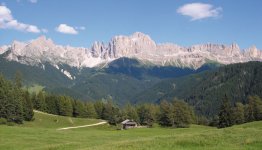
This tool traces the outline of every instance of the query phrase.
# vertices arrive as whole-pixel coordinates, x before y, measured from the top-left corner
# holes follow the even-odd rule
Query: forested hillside
[[[169,79],[160,82],[151,88],[138,94],[133,97],[134,103],[153,102],[158,102],[163,99],[171,100],[175,97],[183,99],[190,104],[194,106],[197,112],[208,116],[212,116],[218,112],[218,108],[220,105],[225,94],[227,95],[230,100],[230,103],[233,104],[236,102],[241,102],[245,104],[247,101],[247,97],[251,95],[255,95],[262,96],[262,62],[249,62],[247,63],[242,63],[229,65],[213,70],[193,75],[183,77],[179,78]]]

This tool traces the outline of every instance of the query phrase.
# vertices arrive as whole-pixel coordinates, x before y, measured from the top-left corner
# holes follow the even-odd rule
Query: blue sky
[[[201,0],[197,1],[193,0],[100,0],[6,0],[0,0],[0,45],[9,44],[14,40],[25,41],[36,38],[41,35],[45,35],[50,38],[58,44],[67,45],[89,47],[95,41],[101,41],[108,42],[114,35],[129,35],[137,31],[150,35],[152,39],[159,43],[172,42],[184,46],[188,46],[196,44],[207,43],[230,44],[234,42],[239,44],[241,48],[247,48],[255,44],[260,49],[262,49],[262,0]]]

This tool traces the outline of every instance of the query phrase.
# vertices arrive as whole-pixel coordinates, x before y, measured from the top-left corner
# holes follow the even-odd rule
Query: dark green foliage
[[[214,117],[219,111],[219,107],[224,96],[226,93],[229,99],[230,99],[230,103],[240,102],[244,104],[247,103],[247,96],[257,95],[262,98],[262,62],[249,62],[245,63],[233,64],[225,66],[212,70],[192,75],[186,76],[179,78],[175,78],[163,80],[156,84],[150,88],[138,94],[133,97],[134,103],[141,103],[150,102],[157,103],[164,99],[171,101],[175,97],[181,99],[185,99],[186,102],[191,105],[195,108],[197,114],[206,116],[209,119]]]
[[[108,120],[108,123],[113,125],[117,125],[119,123],[123,120],[122,117],[122,115],[119,108],[113,104],[114,103],[110,100],[111,101],[108,101],[104,104],[102,116],[102,119]]]
[[[248,105],[246,109],[247,113],[246,111],[246,119],[248,122],[258,120],[262,120],[262,99],[261,101],[260,97],[256,96],[249,96],[248,99]]]
[[[40,91],[36,97],[34,101],[36,103],[34,105],[35,109],[46,112],[46,108],[47,110],[46,106],[45,97],[43,91]]]
[[[219,121],[219,116],[217,115],[215,115],[211,120],[209,124],[209,126],[218,127]]]
[[[222,105],[220,107],[219,117],[218,128],[222,128],[229,127],[233,125],[232,114],[231,116],[232,112],[231,107],[228,99],[226,95],[225,94],[224,100],[223,98]]]
[[[160,107],[160,113],[159,124],[163,126],[172,126],[173,111],[173,107],[171,103],[170,103],[165,100],[163,100],[162,102],[161,100]]]
[[[57,69],[52,65],[47,63],[43,64],[44,66],[45,64],[45,69],[42,69],[42,64],[41,66],[35,66],[25,65],[15,61],[10,61],[6,60],[4,55],[0,55],[0,72],[8,79],[13,81],[13,77],[17,72],[21,72],[19,74],[21,73],[23,77],[23,84],[28,85],[37,83],[38,84],[49,88],[58,87],[63,87],[67,85],[71,84],[72,81],[67,77],[59,70]],[[75,68],[70,67],[72,68],[69,69],[66,65],[59,65],[60,68],[65,70],[65,69],[69,71],[70,70],[70,73],[74,75],[76,72]]]
[[[87,110],[83,102],[76,100],[74,100],[73,103],[73,117],[88,117]]]
[[[181,101],[174,101],[173,104],[173,108],[174,106],[173,111],[174,111],[173,114],[174,118],[172,118],[172,126],[177,127],[189,127],[190,124],[193,123],[194,115],[193,111],[185,102]]]
[[[86,116],[89,118],[97,118],[97,115],[96,110],[93,103],[89,102],[86,103],[86,109],[85,107],[86,112]]]
[[[22,73],[19,71],[17,71],[15,75],[15,86],[18,88],[22,88]]]
[[[7,122],[8,121],[4,118],[0,118],[0,125],[6,124]]]
[[[140,123],[141,125],[145,125],[151,127],[153,126],[153,123],[158,119],[156,118],[158,110],[156,109],[158,109],[155,105],[151,104],[144,104],[140,106],[139,106],[137,110],[138,116],[139,114]]]
[[[58,105],[57,103],[58,107],[59,115],[66,116],[72,116],[73,112],[73,106],[72,108],[71,98],[66,96],[59,96]]]
[[[201,125],[206,125],[206,126],[210,125],[210,121],[204,116],[200,115],[197,115],[196,118],[196,124]],[[215,124],[215,126],[216,126],[216,125]]]
[[[238,102],[239,103],[236,103],[234,107],[232,109],[232,116],[233,124],[241,124],[245,122],[245,114],[244,116],[245,112],[245,107],[242,103]]]
[[[194,117],[195,119],[194,114],[192,109],[188,104],[183,101],[179,100],[174,100],[173,103],[170,103],[164,100],[160,104],[160,116],[159,121],[160,125],[164,126],[181,127],[189,127],[190,124],[193,123]]]
[[[124,107],[123,112],[124,110],[124,119],[127,119],[132,120],[138,122],[139,122],[139,118],[136,108],[129,103]]]
[[[33,114],[32,104],[30,100],[30,97],[27,92],[21,89],[22,85],[20,75],[16,75],[14,84],[4,79],[2,75],[0,75],[0,118],[4,118],[5,119],[9,122],[13,122],[21,124],[25,120],[29,121],[32,120]]]
[[[24,98],[23,103],[23,107],[24,119],[27,121],[29,121],[33,119],[34,114],[33,109],[33,105],[31,100],[30,95],[28,91],[24,91],[23,94],[23,100]]]
[[[58,105],[59,96],[47,94],[45,97],[46,108],[46,112],[52,114],[59,115],[59,111],[57,110],[59,110]]]
[[[104,103],[101,101],[96,101],[94,104],[94,106],[97,116],[98,119],[102,119],[103,117],[103,113]]]

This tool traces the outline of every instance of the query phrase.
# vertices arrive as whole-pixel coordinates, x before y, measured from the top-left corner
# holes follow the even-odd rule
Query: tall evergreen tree
[[[73,100],[73,116],[76,117],[87,117],[87,111],[84,103],[78,100]]]
[[[173,103],[173,112],[175,114],[171,116],[173,116],[173,120],[172,125],[174,127],[180,127],[184,128],[185,127],[189,127],[189,126],[193,121],[194,115],[192,110],[187,103],[184,102],[179,100],[175,100]]]
[[[73,107],[71,102],[71,98],[66,96],[60,96],[58,101],[59,115],[66,116],[72,116],[73,112]]]
[[[49,113],[57,115],[59,114],[59,110],[57,109],[59,109],[57,105],[58,105],[58,102],[57,102],[59,98],[58,96],[48,94],[45,96],[46,112]]]
[[[248,99],[248,105],[246,111],[247,111],[246,114],[246,119],[248,122],[258,120],[262,120],[262,103],[261,99],[257,96],[249,96]]]
[[[253,96],[253,97],[255,101],[254,112],[254,116],[256,121],[261,120],[262,120],[262,99],[261,101],[260,97],[256,96]]]
[[[146,125],[150,127],[152,127],[152,126],[156,119],[156,112],[155,108],[153,104],[144,104],[140,106],[139,106],[137,111],[140,119],[140,124],[142,125]]]
[[[12,96],[13,100],[12,99],[13,104],[15,107],[14,114],[13,112],[12,120],[17,123],[22,123],[24,119],[24,114],[23,109],[24,111],[23,100],[24,102],[23,92],[21,88],[22,88],[22,80],[21,73],[17,72],[15,76],[15,81],[12,92]]]
[[[33,105],[31,100],[30,95],[28,91],[24,91],[23,94],[23,105],[24,119],[27,121],[31,121],[33,118],[34,114],[33,109]]]
[[[139,118],[136,110],[129,102],[124,108],[125,119],[129,119],[133,120],[137,122],[139,122]]]
[[[235,104],[235,107],[233,107],[232,114],[232,120],[233,122],[231,123],[236,124],[241,124],[245,122],[245,118],[244,113],[245,110],[243,109],[245,109],[243,104],[239,102]]]
[[[46,112],[46,108],[45,97],[43,91],[40,91],[37,95],[35,101],[35,108],[40,111]]]
[[[2,75],[0,75],[0,118],[4,118],[9,119],[10,116],[12,111],[14,111],[13,108],[14,110],[13,104],[11,102],[12,100],[10,98],[11,95],[9,95],[11,89],[11,85],[6,81]]]
[[[166,100],[162,100],[164,101],[161,101],[160,106],[160,111],[159,124],[163,126],[172,126],[173,118],[174,118],[173,115],[173,108],[172,104],[166,101]]]
[[[223,98],[222,104],[220,108],[219,117],[218,128],[223,128],[232,126],[232,120],[231,120],[232,118],[231,113],[232,113],[230,104],[228,99],[226,95],[225,94],[224,100]]]
[[[88,118],[97,118],[97,114],[93,103],[89,102],[87,102],[86,105],[86,113]]]
[[[96,101],[94,104],[94,106],[97,116],[98,119],[102,119],[103,117],[104,103],[101,101]]]

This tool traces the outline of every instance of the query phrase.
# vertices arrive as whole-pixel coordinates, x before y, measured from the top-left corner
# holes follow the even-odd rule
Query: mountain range
[[[106,44],[102,42],[95,42],[90,48],[76,47],[56,45],[52,40],[42,36],[28,42],[21,42],[15,41],[10,45],[0,46],[0,72],[10,80],[18,69],[23,75],[24,82],[27,87],[37,84],[42,86],[49,92],[58,94],[69,95],[84,100],[112,99],[122,106],[128,101],[132,103],[151,102],[157,103],[163,99],[171,100],[174,97],[184,99],[201,110],[201,113],[207,113],[214,114],[213,104],[218,103],[221,95],[225,94],[228,89],[224,85],[230,85],[229,91],[239,91],[245,94],[238,94],[238,96],[230,95],[230,98],[242,101],[250,94],[261,94],[261,92],[254,87],[255,83],[261,83],[261,79],[257,76],[251,75],[257,73],[259,76],[261,72],[262,51],[253,46],[247,49],[240,49],[237,44],[226,45],[220,44],[210,44],[194,45],[190,47],[185,47],[170,43],[162,44],[156,44],[149,36],[139,32],[137,32],[129,36],[115,36]],[[246,82],[235,82],[239,77]],[[234,64],[232,68],[224,65]],[[237,86],[243,88],[237,89],[232,83]],[[216,101],[211,98],[216,96]],[[250,78],[251,79],[247,81],[243,79]],[[249,61],[260,61],[255,63]],[[234,70],[232,74],[229,70]],[[241,69],[245,69],[244,73]]]
[[[228,45],[218,44],[210,44],[194,45],[190,47],[185,47],[170,43],[162,44],[156,44],[148,35],[138,32],[137,32],[129,36],[116,36],[111,39],[108,44],[101,42],[94,42],[91,48],[76,47],[56,45],[51,39],[47,39],[45,36],[41,36],[37,39],[26,42],[15,41],[10,45],[0,47],[0,54],[8,52],[5,58],[10,61],[16,61],[20,63],[34,66],[38,65],[44,68],[44,63],[50,63],[58,69],[58,64],[64,64],[78,68],[84,68],[88,67],[91,68],[100,66],[104,66],[110,62],[123,57],[138,59],[145,64],[161,66],[174,66],[182,68],[189,68],[198,69],[203,65],[210,62],[222,64],[229,64],[241,62],[256,61],[262,61],[262,52],[254,46],[245,50],[241,50],[237,44]],[[65,75],[72,79],[75,78],[67,70],[63,70]]]

